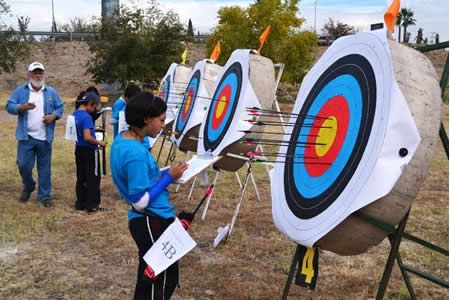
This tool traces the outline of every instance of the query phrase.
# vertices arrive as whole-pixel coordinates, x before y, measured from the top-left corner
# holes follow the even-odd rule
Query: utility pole
[[[56,21],[55,23],[54,8],[54,0],[52,0],[52,26],[51,31],[53,32],[57,32]]]
[[[319,0],[314,0],[314,32],[317,33],[316,27],[316,23],[317,7],[317,1]]]

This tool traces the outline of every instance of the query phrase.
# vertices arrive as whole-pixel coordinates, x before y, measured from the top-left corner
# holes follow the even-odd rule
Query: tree
[[[335,20],[331,18],[329,18],[327,23],[323,25],[322,31],[325,35],[329,35],[332,39],[336,39],[343,36],[356,33],[355,32],[355,28],[352,26],[344,23],[338,20]]]
[[[34,41],[34,37],[31,35],[27,36],[26,33],[28,30],[29,23],[30,21],[30,17],[19,16],[21,17],[17,17],[19,32],[20,30],[21,36],[18,38],[22,41]]]
[[[20,59],[28,55],[29,51],[29,46],[27,42],[22,40],[22,37],[14,34],[13,28],[5,25],[2,19],[5,15],[9,15],[10,11],[9,7],[4,0],[0,0],[0,63],[0,73],[5,72],[11,72],[15,70],[15,66],[16,60]]]
[[[305,19],[297,17],[299,0],[289,0],[285,1],[275,0],[261,0],[245,8],[235,6],[221,7],[218,12],[218,24],[214,29],[207,41],[206,48],[208,58],[217,42],[221,39],[221,55],[218,60],[218,64],[224,64],[234,49],[259,49],[259,43],[258,38],[268,25],[271,25],[270,35],[266,41],[262,50],[262,54],[277,63],[285,63],[284,80],[295,82],[301,81],[309,68],[314,59],[314,50],[317,46],[317,36],[312,32],[299,30]]]
[[[60,30],[64,32],[75,32],[86,33],[95,32],[95,28],[99,25],[98,22],[92,21],[94,22],[89,22],[82,18],[76,17],[74,18],[69,20],[69,22],[61,26],[60,25]]]
[[[398,41],[400,44],[401,40],[401,24],[402,20],[401,11],[400,11],[397,18],[396,23],[396,24],[398,27]]]
[[[103,20],[99,30],[100,36],[99,40],[89,42],[90,51],[93,55],[93,59],[87,63],[87,71],[93,74],[95,82],[106,82],[110,83],[118,81],[124,86],[128,80],[138,80],[142,82],[147,82],[162,77],[169,65],[174,61],[179,61],[183,48],[181,41],[185,36],[186,32],[177,15],[173,11],[163,12],[157,6],[156,2],[152,1],[150,6],[147,10],[122,7],[114,18]]]
[[[194,36],[193,25],[191,19],[189,19],[187,33],[188,37],[192,37]]]
[[[419,28],[418,31],[416,39],[415,39],[417,44],[421,44],[423,41],[423,29],[421,28]]]
[[[401,17],[402,25],[404,30],[403,33],[403,42],[406,43],[407,43],[407,27],[409,27],[411,25],[415,25],[414,12],[410,9],[406,8],[402,8],[400,11],[399,15],[399,19],[401,15]]]

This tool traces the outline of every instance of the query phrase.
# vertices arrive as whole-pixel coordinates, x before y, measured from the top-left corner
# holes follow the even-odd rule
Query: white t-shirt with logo
[[[30,94],[28,102],[36,105],[35,108],[27,111],[28,115],[27,126],[28,124],[28,135],[38,140],[46,141],[46,126],[43,121],[44,113],[44,84],[39,91],[35,91],[29,83]]]

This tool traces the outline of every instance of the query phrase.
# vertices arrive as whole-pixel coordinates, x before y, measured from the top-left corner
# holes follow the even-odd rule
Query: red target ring
[[[350,112],[348,104],[346,100],[343,96],[335,96],[330,99],[320,110],[317,115],[321,118],[316,118],[313,123],[307,142],[314,144],[305,149],[305,166],[306,170],[310,176],[315,177],[321,176],[329,169],[331,165],[336,159],[342,147],[346,137],[349,125]]]
[[[212,115],[212,121],[211,119],[213,129],[216,130],[218,129],[225,117],[229,106],[229,102],[231,95],[232,91],[232,87],[230,85],[226,85],[220,93],[217,99],[214,99],[215,102]]]

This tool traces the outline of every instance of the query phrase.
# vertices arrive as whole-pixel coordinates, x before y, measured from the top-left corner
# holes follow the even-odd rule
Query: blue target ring
[[[197,96],[199,88],[201,77],[201,73],[198,69],[193,75],[190,80],[185,92],[181,106],[179,110],[177,119],[176,124],[176,137],[178,138],[184,130],[188,122],[193,110]],[[186,108],[187,112],[188,113],[184,113]]]
[[[203,141],[205,149],[213,151],[218,147],[229,128],[233,119],[239,99],[242,86],[242,67],[239,62],[235,62],[224,72],[214,93],[212,103],[209,108],[203,134],[204,138]],[[228,101],[227,109],[223,113],[225,114],[219,126],[215,130],[212,123],[217,121],[216,111],[215,108],[218,101]],[[227,90],[227,92],[223,91]]]
[[[170,92],[170,83],[171,77],[172,76],[168,75],[165,80],[163,84],[163,101],[167,104],[169,98]]]
[[[337,200],[352,178],[359,165],[371,134],[376,109],[377,89],[376,77],[369,61],[359,54],[351,54],[338,59],[327,68],[319,77],[309,92],[301,109],[292,131],[286,153],[286,160],[284,166],[284,192],[287,204],[291,212],[300,219],[309,219],[318,216]],[[338,115],[342,110],[331,102],[338,97],[346,107],[348,127],[344,133],[338,131],[340,146],[334,149],[334,153],[328,166],[320,172],[316,172],[312,177],[311,171],[317,171],[320,167],[311,163],[306,157],[315,153],[310,147],[317,147],[317,144],[305,145],[305,141],[319,140],[319,137],[313,137],[312,131],[323,130],[310,127],[321,118],[330,118],[319,114],[327,108],[330,113]]]
[[[293,168],[294,180],[296,188],[305,199],[312,199],[318,196],[327,190],[338,178],[350,158],[356,143],[360,126],[362,114],[362,93],[357,79],[351,75],[345,75],[339,76],[327,83],[315,98],[306,114],[310,116],[318,116],[321,109],[329,100],[336,95],[336,91],[347,100],[348,106],[350,111],[349,130],[347,134],[341,150],[338,155],[332,163],[330,168],[321,177],[314,177],[310,176],[306,169],[306,165],[302,163],[301,156],[305,156],[305,147],[297,147],[295,150],[295,156]],[[301,127],[300,134],[296,144],[306,143],[311,130],[311,127]],[[312,123],[312,120],[305,123]]]

